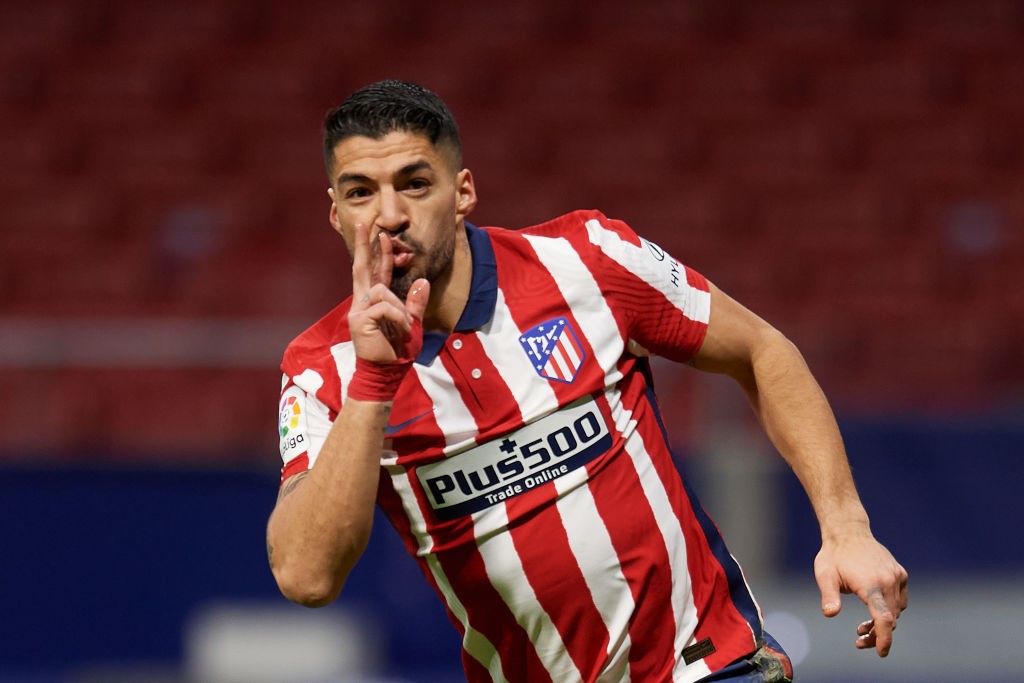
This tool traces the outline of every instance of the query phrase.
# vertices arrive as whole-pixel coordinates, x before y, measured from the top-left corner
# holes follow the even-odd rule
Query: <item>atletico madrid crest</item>
[[[524,332],[519,339],[521,345],[539,375],[545,379],[568,383],[573,382],[585,358],[585,353],[577,335],[566,318],[558,317],[542,323]]]

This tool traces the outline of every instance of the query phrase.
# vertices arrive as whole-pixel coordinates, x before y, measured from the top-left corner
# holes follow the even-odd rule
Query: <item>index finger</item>
[[[892,645],[893,637],[896,621],[894,606],[890,606],[885,597],[881,588],[876,587],[869,590],[864,600],[872,617],[874,624],[875,646],[876,650],[881,657],[887,656]]]
[[[353,295],[355,300],[359,301],[365,296],[372,285],[371,266],[372,259],[369,243],[369,231],[366,225],[362,223],[357,223],[354,228],[352,277],[353,283]]]
[[[384,231],[378,232],[378,241],[380,248],[380,257],[376,265],[373,282],[376,283],[381,283],[390,288],[393,269],[393,252],[392,243]]]

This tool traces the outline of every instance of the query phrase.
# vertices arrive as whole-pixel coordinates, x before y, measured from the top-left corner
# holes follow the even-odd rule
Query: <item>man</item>
[[[888,654],[897,619],[907,603],[905,571],[871,534],[830,408],[796,349],[780,333],[631,229],[594,211],[579,211],[526,230],[479,229],[465,220],[477,203],[473,177],[462,165],[458,129],[446,106],[432,93],[412,84],[386,80],[356,92],[326,118],[324,151],[330,182],[330,221],[353,255],[353,295],[291,343],[284,356],[281,412],[282,487],[268,526],[268,555],[283,595],[306,606],[326,605],[335,598],[368,541],[375,502],[387,514],[463,636],[463,663],[468,681],[605,681],[790,680],[790,661],[762,627],[759,610],[717,531],[676,472],[651,388],[647,356],[657,354],[734,378],[746,392],[768,435],[802,482],[820,522],[823,545],[814,565],[826,616],[839,613],[841,592],[856,593],[872,617],[858,628],[857,646]]]

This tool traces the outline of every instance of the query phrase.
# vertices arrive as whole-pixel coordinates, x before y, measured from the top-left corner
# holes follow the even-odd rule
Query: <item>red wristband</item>
[[[387,402],[393,399],[401,383],[422,347],[423,336],[422,323],[418,318],[413,317],[410,331],[403,341],[400,357],[392,362],[375,362],[356,357],[355,370],[349,384],[347,396],[360,401]]]
[[[355,371],[350,382],[347,394],[349,398],[362,401],[385,402],[392,400],[398,388],[412,364],[412,360],[404,360],[391,363],[379,363],[356,357]]]

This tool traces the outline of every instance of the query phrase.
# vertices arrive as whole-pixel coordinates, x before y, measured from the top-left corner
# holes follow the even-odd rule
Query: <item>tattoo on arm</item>
[[[278,502],[292,492],[309,474],[309,470],[298,473],[289,478],[280,489],[278,497]]]
[[[278,495],[278,503],[291,492],[310,474],[309,469],[293,475],[286,480],[280,489]],[[268,563],[272,571],[274,568],[273,551],[273,547],[268,540],[266,547],[267,551]]]

